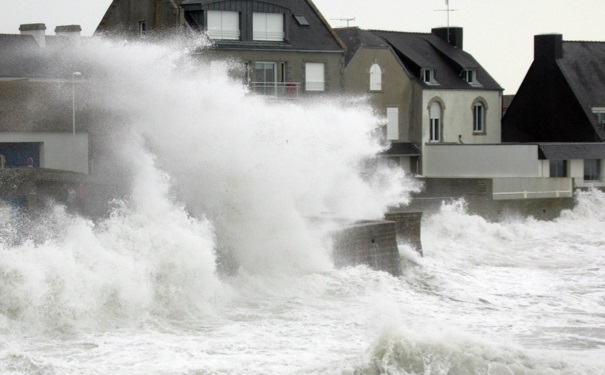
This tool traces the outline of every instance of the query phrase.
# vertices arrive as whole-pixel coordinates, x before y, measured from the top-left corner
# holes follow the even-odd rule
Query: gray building
[[[345,47],[315,6],[310,0],[225,1],[207,0],[113,0],[95,34],[117,34],[129,38],[162,38],[179,33],[186,36],[192,33],[202,33],[210,39],[210,46],[202,53],[211,61],[229,61],[232,74],[238,77],[255,93],[281,98],[296,98],[302,95],[310,96],[342,92],[344,83],[342,71]]]

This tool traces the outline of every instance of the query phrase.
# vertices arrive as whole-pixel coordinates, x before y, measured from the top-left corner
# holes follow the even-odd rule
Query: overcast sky
[[[512,94],[516,92],[533,59],[533,35],[548,33],[561,33],[564,40],[582,40],[605,41],[605,0],[450,0],[450,25],[464,27],[464,49],[475,57],[505,89],[505,93]],[[334,28],[347,26],[347,21],[337,19],[352,19],[348,25],[368,29],[377,29],[403,31],[430,32],[431,27],[447,26],[447,16],[445,0],[314,0],[315,4]],[[112,0],[0,0],[0,33],[18,33],[19,24],[32,23],[46,23],[48,34],[53,34],[56,25],[81,24],[85,36],[91,36]]]

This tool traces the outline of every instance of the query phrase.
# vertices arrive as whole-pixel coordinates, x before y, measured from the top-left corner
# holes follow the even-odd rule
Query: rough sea
[[[332,264],[328,232],[334,227],[310,225],[309,217],[330,217],[348,220],[380,218],[389,206],[408,203],[410,192],[420,188],[414,177],[367,162],[383,147],[374,136],[381,122],[361,97],[279,103],[248,95],[227,73],[231,65],[199,64],[205,57],[190,44],[174,42],[167,46],[99,40],[85,52],[104,74],[86,79],[101,110],[119,113],[111,127],[116,133],[113,156],[122,172],[109,175],[128,190],[111,204],[106,216],[93,219],[72,213],[58,202],[31,219],[8,206],[0,206],[0,374],[69,375],[73,374],[150,375],[260,374],[524,374],[605,374],[605,194],[595,191],[576,193],[576,206],[553,221],[539,221],[529,217],[508,217],[494,223],[466,212],[464,201],[444,202],[439,212],[422,218],[423,258],[409,244],[399,244],[404,276],[396,277],[364,267],[336,269]],[[230,274],[219,272],[219,252],[228,248],[240,267]]]

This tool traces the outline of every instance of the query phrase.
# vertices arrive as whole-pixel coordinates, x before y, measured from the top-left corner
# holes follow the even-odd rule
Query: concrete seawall
[[[341,267],[362,265],[366,265],[374,269],[388,272],[398,277],[402,273],[398,248],[396,238],[396,223],[392,221],[372,221],[370,222],[360,222],[342,229],[337,232],[333,235],[333,247],[334,263],[336,267]]]

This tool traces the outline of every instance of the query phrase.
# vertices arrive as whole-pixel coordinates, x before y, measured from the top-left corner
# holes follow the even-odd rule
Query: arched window
[[[382,89],[382,71],[379,65],[375,63],[371,66],[370,71],[370,91],[381,91]]]
[[[441,135],[440,137],[441,131],[441,105],[436,101],[431,104],[429,112],[430,118],[430,136],[429,141],[433,142],[437,142],[441,140]]]
[[[473,133],[477,133],[484,134],[486,131],[485,122],[486,124],[486,111],[487,107],[482,100],[476,100],[473,104],[472,108],[473,114]]]

